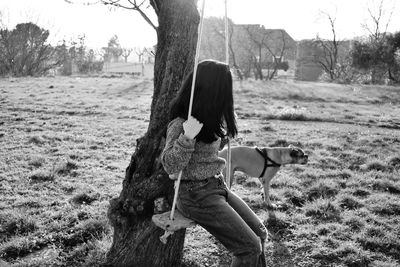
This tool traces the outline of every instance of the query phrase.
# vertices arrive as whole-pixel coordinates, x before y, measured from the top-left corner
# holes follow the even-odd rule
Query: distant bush
[[[86,48],[85,40],[85,36],[80,36],[77,41],[72,41],[68,44],[64,39],[61,45],[57,45],[57,56],[61,64],[59,70],[62,75],[71,75],[75,71],[82,74],[97,73],[102,71],[104,63],[104,60],[100,60],[96,59],[96,55],[94,50]]]
[[[381,37],[377,38],[374,36],[363,42],[357,41],[353,43],[353,47],[351,53],[353,67],[365,72],[369,74],[369,82],[373,84],[382,83],[386,82],[388,80],[392,83],[400,83],[400,58],[399,54],[400,44],[400,32],[393,33],[379,34]]]
[[[336,119],[324,118],[310,115],[305,108],[285,108],[276,113],[272,114],[269,114],[264,117],[267,120],[273,119],[291,121],[323,121],[332,122]]]
[[[284,62],[266,62],[264,67],[268,69],[270,69],[272,70],[276,68],[276,69],[280,70],[284,70],[286,72],[289,68],[289,63],[286,61],[282,61]]]
[[[38,76],[44,74],[53,68],[60,65],[60,62],[56,58],[57,50],[48,43],[49,31],[42,28],[32,23],[22,23],[16,25],[15,29],[11,30],[5,29],[0,29],[0,75],[25,76]]]

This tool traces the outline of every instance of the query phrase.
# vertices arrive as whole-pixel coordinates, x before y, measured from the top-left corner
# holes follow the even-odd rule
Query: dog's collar
[[[267,168],[268,167],[280,167],[281,165],[272,160],[268,155],[266,148],[261,149],[257,147],[256,146],[256,151],[262,155],[264,159],[264,167],[262,172],[259,178],[262,178],[264,175]],[[269,163],[270,162],[272,163]]]

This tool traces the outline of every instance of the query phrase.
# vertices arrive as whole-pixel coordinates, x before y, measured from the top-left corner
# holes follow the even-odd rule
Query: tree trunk
[[[164,233],[150,221],[154,211],[154,199],[166,196],[171,204],[173,195],[173,184],[164,170],[159,160],[159,156],[165,144],[165,134],[168,121],[168,110],[170,102],[176,94],[184,77],[191,71],[193,67],[199,17],[196,5],[197,0],[157,0],[150,1],[158,17],[159,26],[157,30],[157,49],[155,57],[154,78],[154,89],[151,110],[150,120],[146,134],[137,140],[136,149],[127,168],[122,190],[119,197],[110,201],[110,207],[108,211],[108,217],[114,229],[113,244],[107,255],[107,261],[106,266],[133,266],[137,267],[166,266],[179,266],[182,259],[185,230],[180,231],[169,237],[167,244],[163,245],[158,238]]]

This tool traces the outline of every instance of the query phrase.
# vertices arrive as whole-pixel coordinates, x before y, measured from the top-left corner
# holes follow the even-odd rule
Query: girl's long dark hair
[[[214,60],[201,61],[198,66],[193,99],[192,116],[201,122],[203,126],[199,134],[197,135],[196,140],[208,143],[215,141],[219,137],[223,138],[226,135],[234,138],[237,134],[237,128],[234,110],[232,83],[232,76],[228,65]],[[193,77],[193,71],[185,79],[176,98],[172,102],[170,110],[170,120],[180,117],[187,119],[191,90],[191,86]],[[224,127],[224,120],[227,122]]]

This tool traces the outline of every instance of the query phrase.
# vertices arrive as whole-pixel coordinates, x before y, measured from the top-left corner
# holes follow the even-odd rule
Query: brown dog
[[[289,145],[289,147],[268,147],[262,148],[242,146],[236,146],[231,148],[231,167],[230,184],[231,186],[234,177],[233,175],[235,171],[241,171],[252,177],[257,177],[259,178],[264,190],[264,201],[268,209],[269,208],[276,208],[271,202],[269,196],[270,183],[272,179],[278,171],[281,165],[292,164],[306,164],[308,161],[308,155],[300,148]],[[226,148],[219,152],[219,157],[227,159],[227,148]],[[224,177],[226,177],[226,169],[224,169]]]

